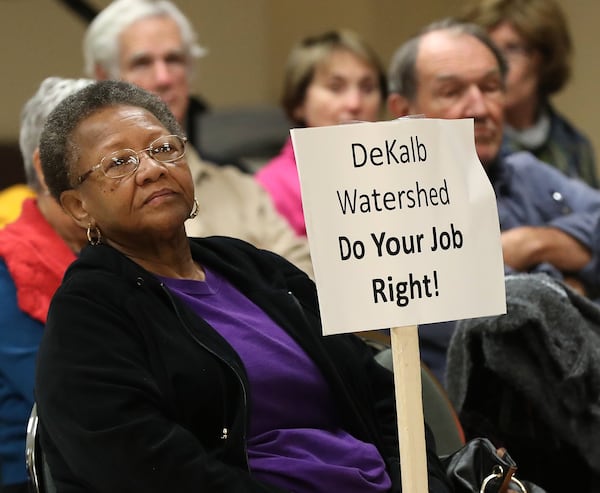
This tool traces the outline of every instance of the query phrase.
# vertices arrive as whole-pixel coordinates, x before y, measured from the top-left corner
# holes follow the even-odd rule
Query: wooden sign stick
[[[422,396],[420,358],[417,325],[391,328],[391,344],[392,352],[398,427],[402,484],[402,491],[409,493],[428,493],[428,485],[427,464]]]

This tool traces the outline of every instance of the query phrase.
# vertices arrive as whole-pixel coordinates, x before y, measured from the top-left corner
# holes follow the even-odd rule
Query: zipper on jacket
[[[243,404],[242,443],[246,468],[250,473],[248,453],[246,444],[247,442],[247,428],[246,424],[248,419],[247,412],[247,389],[241,376],[235,368],[223,357],[210,348],[198,339],[193,329],[189,327],[182,317],[178,308],[170,292],[161,281],[160,285],[170,302],[178,319],[192,338],[198,345],[211,354],[223,363],[232,371],[239,383],[242,391]],[[229,437],[229,428],[227,427],[226,418],[219,438],[226,441]],[[225,412],[228,408],[227,393],[223,399],[224,403],[223,405]],[[226,390],[224,383],[221,387]]]

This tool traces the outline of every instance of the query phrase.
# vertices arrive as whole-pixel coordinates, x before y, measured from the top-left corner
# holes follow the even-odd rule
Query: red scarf
[[[34,199],[28,199],[23,202],[22,212],[17,220],[0,230],[0,256],[6,264],[9,272],[16,286],[18,306],[21,310],[40,322],[45,323],[51,299],[61,282],[66,269],[76,257],[68,246],[42,215]]]

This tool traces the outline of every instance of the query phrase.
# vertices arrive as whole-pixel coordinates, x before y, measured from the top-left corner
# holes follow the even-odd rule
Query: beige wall
[[[371,42],[386,64],[394,50],[410,33],[431,20],[457,12],[466,2],[459,0],[329,0],[178,0],[178,4],[192,20],[200,35],[200,42],[209,49],[209,55],[200,62],[194,88],[216,107],[278,101],[282,68],[290,47],[300,37],[335,27],[345,27],[355,29]],[[75,77],[82,76],[81,40],[85,27],[83,22],[56,0],[0,0],[0,15],[3,21],[0,37],[2,53],[0,88],[2,107],[0,114],[0,141],[17,139],[20,107],[33,93],[43,78],[50,75]],[[600,77],[600,68],[596,62],[600,3],[593,0],[559,0],[567,12],[576,47],[574,78],[566,90],[556,98],[557,106],[590,136],[600,155],[600,100],[595,95],[595,89]],[[90,0],[99,9],[108,4],[108,0]]]

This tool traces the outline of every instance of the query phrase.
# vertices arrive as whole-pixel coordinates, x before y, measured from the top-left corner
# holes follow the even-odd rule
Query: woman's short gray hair
[[[185,50],[188,56],[195,58],[203,56],[207,51],[197,43],[197,35],[190,22],[184,14],[171,2],[167,0],[115,0],[105,8],[97,15],[89,26],[84,37],[83,48],[85,65],[84,70],[89,77],[95,77],[95,68],[98,64],[105,70],[110,78],[119,79],[119,39],[122,32],[135,22],[148,17],[164,16],[173,19],[179,27]]]
[[[120,81],[107,80],[93,83],[68,97],[58,104],[48,117],[40,139],[40,155],[45,181],[52,195],[58,200],[64,191],[74,188],[75,182],[72,171],[81,151],[72,141],[72,134],[86,118],[107,107],[130,106],[142,108],[154,115],[158,120],[171,134],[183,136],[183,131],[166,104],[158,97],[132,84]]]
[[[51,111],[66,97],[94,82],[90,79],[68,79],[57,77],[48,77],[42,81],[37,91],[25,104],[21,112],[19,143],[22,156],[27,183],[35,192],[40,192],[40,184],[33,163],[33,152],[38,148],[44,124]]]

